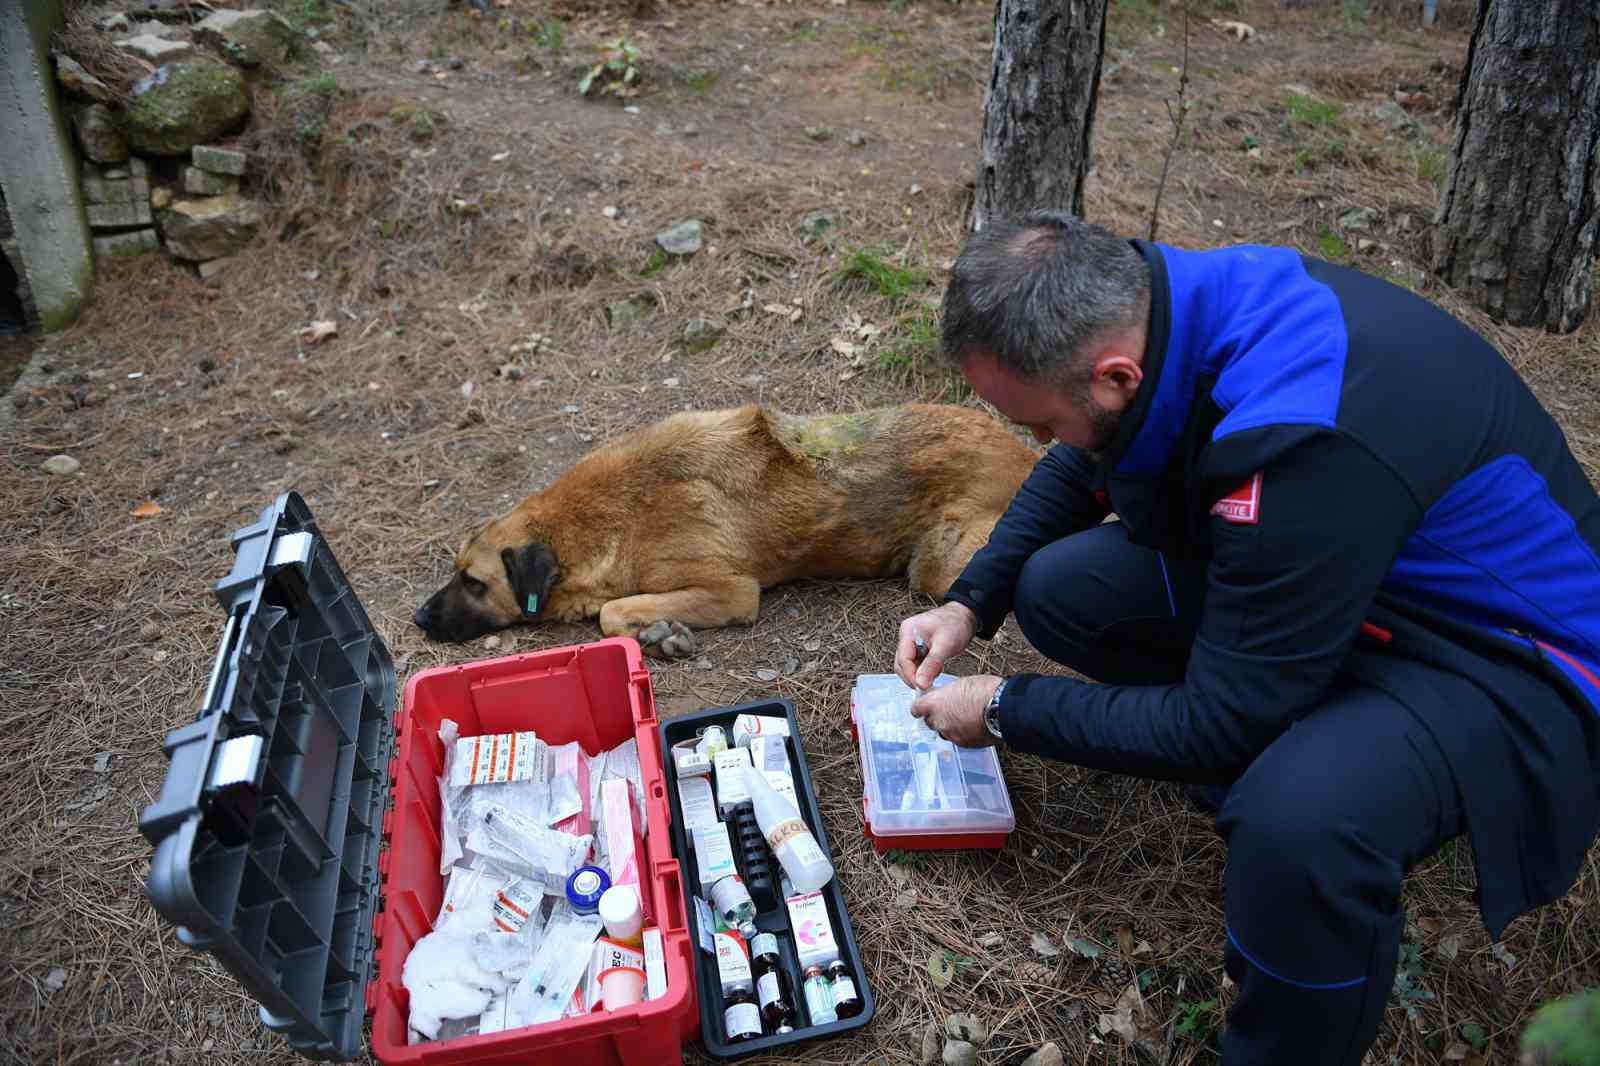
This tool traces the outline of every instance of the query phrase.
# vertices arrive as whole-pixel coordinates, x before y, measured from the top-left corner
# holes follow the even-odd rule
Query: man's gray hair
[[[1087,344],[1104,330],[1139,324],[1150,295],[1150,270],[1142,255],[1130,242],[1064,211],[1038,210],[1013,219],[994,220],[969,237],[955,263],[943,304],[943,355],[953,366],[978,353],[993,354],[1002,366],[1024,377],[1087,388],[1080,361]]]

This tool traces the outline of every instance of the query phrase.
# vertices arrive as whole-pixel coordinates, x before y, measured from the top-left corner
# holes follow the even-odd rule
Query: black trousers
[[[1357,1066],[1376,1035],[1392,987],[1404,921],[1400,898],[1403,875],[1465,829],[1454,778],[1435,742],[1401,705],[1375,689],[1351,684],[1340,687],[1268,747],[1227,790],[1219,790],[1218,828],[1227,842],[1225,968],[1240,990],[1222,1037],[1224,1066]],[[1112,522],[1064,539],[1040,549],[1022,569],[1013,611],[1026,637],[1043,654],[1096,680],[1114,684],[1180,683],[1204,604],[1204,565],[1172,563],[1157,552],[1130,544],[1120,525]]]

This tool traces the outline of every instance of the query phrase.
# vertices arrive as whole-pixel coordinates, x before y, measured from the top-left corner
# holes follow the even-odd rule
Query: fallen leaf
[[[146,501],[132,508],[131,515],[137,518],[149,518],[157,516],[163,513],[163,508],[153,501]]]
[[[1514,968],[1518,960],[1516,956],[1507,949],[1503,943],[1495,943],[1492,948],[1492,953],[1495,958],[1505,964],[1508,970]]]
[[[1067,947],[1075,954],[1083,958],[1092,959],[1099,957],[1104,951],[1098,944],[1078,937],[1068,937],[1066,941]]]
[[[927,964],[927,969],[930,979],[936,988],[942,990],[947,989],[954,979],[956,972],[955,966],[946,952],[938,951],[928,957]]]
[[[816,652],[820,650],[821,646],[821,641],[814,638],[806,641],[803,645],[803,650],[809,652]]]
[[[51,992],[59,991],[66,983],[67,973],[64,968],[58,966],[51,969],[43,980],[44,987]]]
[[[915,907],[919,900],[919,893],[914,889],[909,889],[898,894],[895,899],[896,905],[902,909],[911,909]]]
[[[1116,935],[1121,953],[1126,956],[1132,955],[1135,943],[1133,934],[1130,928],[1125,926],[1118,928]]]
[[[1058,956],[1062,951],[1050,938],[1041,933],[1034,933],[1030,941],[1030,945],[1035,953],[1047,958]]]
[[[830,339],[830,345],[834,351],[843,356],[850,357],[854,356],[857,351],[857,347],[849,341],[841,337],[835,337]]]
[[[1122,993],[1111,1012],[1099,1016],[1098,1029],[1101,1034],[1115,1033],[1137,1049],[1160,1061],[1166,1052],[1159,1022],[1150,1010],[1139,989],[1137,982],[1132,982]]]
[[[1135,947],[1132,953],[1134,956],[1151,955],[1153,950],[1152,946],[1148,940],[1141,940]]]
[[[1242,42],[1247,41],[1256,36],[1256,31],[1253,26],[1246,23],[1234,20],[1227,20],[1211,19],[1210,23],[1223,32],[1234,36]]]
[[[904,887],[908,885],[911,879],[910,874],[905,868],[895,864],[890,864],[886,866],[886,871],[889,877],[899,886]]]
[[[1448,961],[1453,960],[1459,955],[1463,938],[1459,935],[1452,934],[1444,937],[1439,942],[1437,950],[1440,956]]]
[[[1442,923],[1436,919],[1425,917],[1417,919],[1416,924],[1420,930],[1429,935],[1435,935],[1439,933],[1442,928]]]
[[[336,336],[338,332],[337,322],[328,320],[318,320],[313,322],[299,331],[300,338],[309,344],[314,345],[322,342],[332,336]]]
[[[993,949],[1004,945],[1004,939],[1003,935],[997,932],[991,932],[980,938],[978,942],[981,947]]]
[[[763,310],[769,313],[789,317],[793,309],[790,305],[780,304],[767,304],[763,306]]]
[[[1459,1042],[1452,1042],[1445,1050],[1442,1057],[1444,1061],[1461,1061],[1466,1059],[1470,1052],[1470,1048],[1466,1044]]]
[[[502,151],[491,156],[491,162],[502,162],[509,158],[511,152],[507,151]]]
[[[777,671],[770,669],[760,669],[756,671],[756,676],[760,681],[769,682],[777,680],[780,674]]]

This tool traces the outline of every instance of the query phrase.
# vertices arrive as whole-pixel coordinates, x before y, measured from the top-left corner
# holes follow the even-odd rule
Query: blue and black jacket
[[[1034,550],[1116,513],[1131,540],[1177,558],[1209,560],[1204,612],[1181,684],[1118,687],[1021,674],[1005,690],[999,716],[1009,746],[1113,772],[1206,783],[1227,783],[1343,678],[1387,690],[1429,726],[1457,775],[1477,858],[1483,919],[1495,935],[1517,915],[1565,893],[1582,862],[1600,814],[1600,501],[1552,419],[1505,360],[1484,339],[1422,298],[1376,278],[1282,249],[1248,246],[1199,253],[1135,241],[1152,270],[1152,299],[1143,380],[1113,445],[1100,460],[1061,444],[1048,451],[947,597],[974,609],[987,639],[1008,615],[1017,574]],[[1427,669],[1465,677],[1487,696],[1466,706],[1429,696]]]

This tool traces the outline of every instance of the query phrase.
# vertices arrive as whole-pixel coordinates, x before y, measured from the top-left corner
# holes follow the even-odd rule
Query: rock
[[[987,1040],[989,1033],[986,1026],[975,1016],[967,1013],[957,1013],[949,1016],[945,1023],[945,1031],[951,1039],[963,1041],[976,1045],[981,1045]]]
[[[247,154],[241,150],[209,145],[195,145],[191,151],[191,161],[196,168],[215,174],[234,176],[243,176],[246,172],[248,160]]]
[[[218,175],[193,166],[184,166],[182,174],[183,189],[187,193],[199,196],[216,196],[239,191],[240,182],[238,178],[224,175]]]
[[[680,127],[679,135],[686,138],[692,138],[698,136],[699,131],[697,126],[691,124]]]
[[[57,54],[54,57],[57,81],[67,92],[89,98],[102,104],[111,103],[115,97],[109,87],[89,73],[73,59],[65,55]]]
[[[52,968],[47,974],[42,983],[47,990],[53,992],[58,991],[65,986],[67,978],[67,971],[63,968],[58,966]]]
[[[140,59],[157,64],[163,64],[193,54],[193,47],[187,42],[174,40],[148,33],[117,41],[117,47]]]
[[[853,147],[863,147],[867,142],[867,137],[865,133],[859,130],[852,130],[846,137],[846,143]]]
[[[318,40],[313,43],[312,50],[322,55],[334,55],[335,49],[325,41]]]
[[[1064,1062],[1063,1055],[1059,1048],[1053,1041],[1043,1045],[1023,1061],[1022,1066],[1063,1066]]]
[[[977,1058],[977,1048],[969,1042],[958,1040],[949,1040],[944,1045],[942,1061],[946,1066],[976,1066]]]
[[[140,12],[158,20],[169,21],[185,21],[188,17],[189,0],[139,0],[136,6]]]
[[[1370,229],[1377,217],[1376,209],[1363,207],[1350,210],[1341,215],[1338,221],[1341,228],[1348,231],[1362,231]]]
[[[702,245],[702,223],[696,219],[690,219],[679,223],[655,235],[655,242],[668,254],[680,256],[690,256],[699,251]]]
[[[215,288],[221,286],[226,276],[236,268],[242,260],[240,256],[233,255],[200,263],[198,267],[199,277],[209,286]]]
[[[98,31],[107,33],[126,32],[130,30],[131,26],[127,15],[119,12],[110,14],[102,17],[96,21],[95,26]]]
[[[221,196],[195,200],[178,200],[160,212],[159,223],[169,252],[177,258],[198,261],[217,259],[237,253],[253,239],[260,224],[260,208],[255,202],[234,193]]]
[[[246,67],[277,64],[286,61],[291,51],[295,33],[293,27],[280,14],[265,10],[217,10],[195,25],[196,40],[214,49],[231,62]]]
[[[159,250],[160,244],[154,227],[134,231],[94,236],[92,241],[94,254],[98,257],[122,257],[139,255]]]
[[[940,1053],[940,1028],[935,1024],[930,1023],[924,1030],[922,1036],[920,1066],[933,1066],[938,1061]]]
[[[77,473],[81,467],[80,462],[71,456],[64,454],[59,454],[46,459],[41,466],[48,473],[65,476]]]
[[[621,330],[632,328],[642,322],[648,315],[649,309],[643,302],[635,299],[627,299],[613,302],[607,306],[608,319],[612,329]]]
[[[131,177],[131,171],[123,168],[107,168],[101,171],[92,164],[84,164],[80,184],[86,205],[143,203],[148,201],[150,192],[147,179],[143,176]]]
[[[1372,114],[1392,131],[1407,137],[1416,137],[1420,132],[1420,125],[1415,118],[1408,113],[1402,105],[1392,99],[1378,106]]]
[[[127,144],[110,109],[101,103],[94,103],[73,112],[73,125],[77,140],[87,158],[99,163],[113,163],[125,161],[129,155]]]
[[[831,140],[834,134],[830,128],[824,127],[807,126],[803,129],[805,134],[809,139],[821,143]]]
[[[120,203],[85,204],[85,212],[91,228],[123,228],[149,225],[153,222],[150,205],[146,198],[135,202]]]
[[[174,199],[174,194],[172,188],[165,186],[159,186],[151,190],[150,197],[150,203],[153,208],[159,210],[170,206]]]
[[[123,130],[131,150],[142,154],[162,156],[180,156],[230,130],[248,115],[250,104],[244,80],[235,68],[202,56],[166,64],[136,84],[123,116]]]
[[[820,238],[828,231],[837,227],[838,223],[838,215],[835,211],[823,209],[810,212],[801,219],[800,227],[804,239],[808,241]]]
[[[683,340],[686,349],[691,353],[703,352],[715,346],[725,334],[727,328],[718,321],[700,318],[689,320],[684,327]]]

